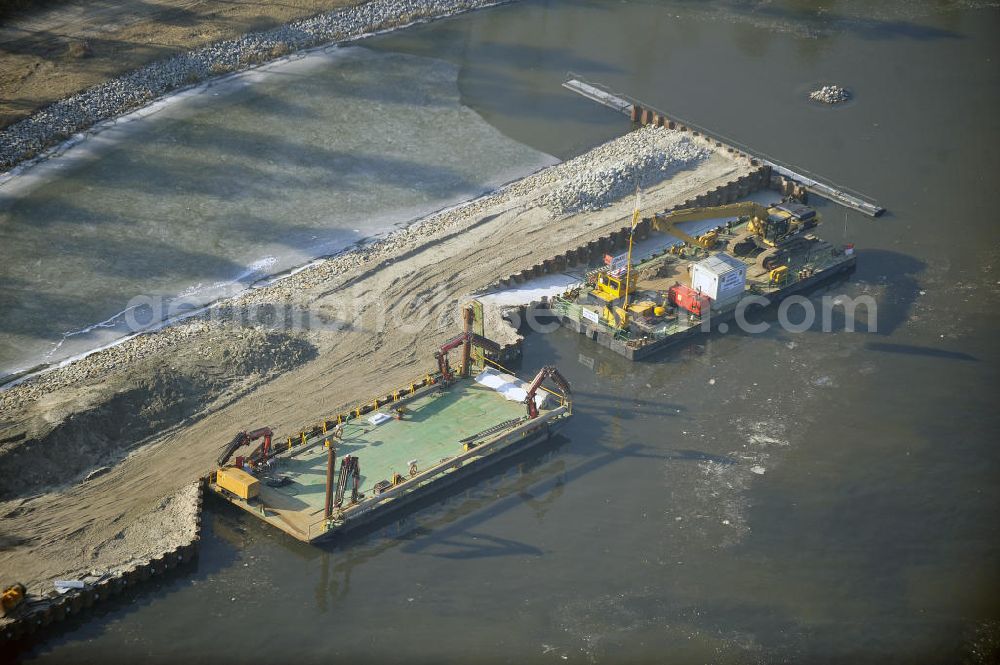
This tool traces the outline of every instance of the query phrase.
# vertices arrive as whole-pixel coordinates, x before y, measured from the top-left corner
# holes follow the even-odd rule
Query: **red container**
[[[669,289],[668,295],[670,303],[689,312],[694,315],[699,317],[710,307],[711,299],[699,292],[685,285],[677,284]]]

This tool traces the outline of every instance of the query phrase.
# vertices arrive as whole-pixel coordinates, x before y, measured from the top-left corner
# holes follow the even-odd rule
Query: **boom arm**
[[[741,202],[717,206],[687,208],[660,215],[655,215],[651,222],[651,229],[676,236],[685,242],[694,246],[705,247],[705,243],[676,227],[677,223],[727,217],[742,217],[746,216],[758,219],[767,219],[768,215],[767,209],[761,205],[753,202]]]
[[[273,436],[273,431],[269,428],[265,427],[249,432],[241,431],[224,447],[223,452],[217,460],[218,466],[224,466],[237,449],[254,441],[262,437],[264,438],[262,458],[266,459],[270,451],[271,440]]]
[[[248,437],[251,442],[263,437],[264,440],[262,444],[259,448],[260,453],[260,457],[258,461],[266,461],[270,453],[273,431],[269,428],[265,427],[248,433]],[[254,457],[252,453],[250,457]]]
[[[465,344],[475,345],[480,347],[487,351],[497,354],[502,351],[500,345],[493,341],[474,333],[469,332],[461,335],[443,345],[435,354],[437,360],[440,373],[445,381],[451,381],[454,377],[449,364],[447,355],[449,351],[453,350]]]
[[[528,412],[528,418],[533,419],[539,415],[535,401],[535,397],[539,388],[545,379],[549,378],[562,390],[564,399],[571,404],[571,389],[569,383],[558,371],[556,367],[551,364],[542,368],[535,377],[529,386],[525,400]]]
[[[340,473],[334,500],[334,506],[340,508],[342,505],[348,482],[353,480],[351,504],[357,503],[360,478],[360,470],[358,458],[355,456],[348,455],[341,461]]]

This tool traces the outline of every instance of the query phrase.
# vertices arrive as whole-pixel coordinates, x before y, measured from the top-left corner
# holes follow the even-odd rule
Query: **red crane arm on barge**
[[[450,382],[455,378],[448,361],[448,352],[462,346],[478,346],[487,351],[498,354],[502,351],[500,345],[493,341],[471,332],[467,332],[446,343],[435,353],[438,363],[439,370],[443,378],[446,382]],[[467,358],[469,353],[465,353],[462,358]],[[466,367],[462,368],[463,373],[467,371]]]
[[[245,445],[249,445],[251,442],[263,437],[264,439],[261,459],[266,459],[270,451],[272,437],[273,433],[270,428],[264,427],[250,432],[242,431],[238,433],[224,449],[217,461],[220,467],[225,465],[236,450]]]
[[[528,411],[528,418],[533,419],[538,416],[538,411],[535,399],[537,392],[541,385],[547,378],[552,380],[561,391],[562,389],[564,399],[569,400],[571,395],[571,389],[569,383],[558,371],[554,365],[547,365],[540,370],[528,387],[525,401]]]

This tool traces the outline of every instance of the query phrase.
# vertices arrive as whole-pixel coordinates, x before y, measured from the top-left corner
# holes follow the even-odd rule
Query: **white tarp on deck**
[[[378,425],[393,419],[392,417],[386,414],[382,413],[377,413],[367,419],[372,425]]]
[[[527,396],[527,385],[516,377],[491,368],[487,368],[474,378],[476,382],[492,389],[502,395],[505,399],[523,403]],[[535,403],[538,409],[544,408],[547,400],[547,393],[540,391],[535,394]]]

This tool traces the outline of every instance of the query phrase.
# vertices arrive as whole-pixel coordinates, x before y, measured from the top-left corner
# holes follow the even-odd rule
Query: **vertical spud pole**
[[[332,514],[333,500],[333,480],[335,465],[335,446],[327,439],[328,457],[326,480],[325,511],[325,519],[329,520]]]
[[[473,314],[472,307],[467,305],[462,308],[463,327],[465,338],[462,348],[462,353],[461,376],[466,378],[469,374],[471,351],[471,342],[472,322]]]

